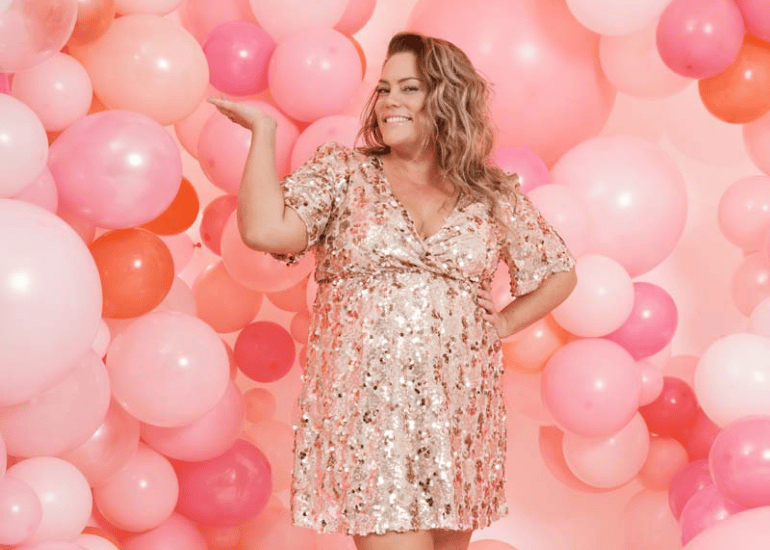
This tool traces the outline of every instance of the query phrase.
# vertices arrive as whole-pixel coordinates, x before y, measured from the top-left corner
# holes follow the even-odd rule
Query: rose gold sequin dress
[[[439,231],[425,240],[418,235],[407,211],[392,193],[379,160],[330,142],[321,146],[314,157],[283,182],[286,202],[308,226],[308,248],[316,248],[318,290],[314,306],[295,437],[291,506],[295,525],[322,531],[361,534],[440,528],[462,530],[482,528],[508,513],[504,495],[506,438],[503,396],[500,385],[502,368],[500,338],[476,301],[476,288],[491,280],[501,258],[510,266],[514,295],[533,291],[549,273],[569,269],[574,263],[563,242],[523,195],[506,207],[516,234],[506,239],[484,204],[462,197]],[[305,252],[294,256],[275,256],[291,264]]]

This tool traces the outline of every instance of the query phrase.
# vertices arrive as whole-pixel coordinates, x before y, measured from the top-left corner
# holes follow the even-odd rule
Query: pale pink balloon
[[[662,13],[657,25],[656,43],[661,57],[668,67],[680,74],[688,77],[700,79],[716,75],[722,72],[734,61],[743,42],[745,29],[741,12],[732,0],[672,0]]]
[[[250,131],[234,123],[217,111],[211,115],[201,130],[198,145],[198,159],[203,171],[213,184],[230,194],[237,194],[248,154],[252,136]],[[276,167],[280,178],[289,172],[289,162],[292,148],[299,134],[297,127],[275,107],[261,101],[245,101],[256,106],[266,114],[274,118],[278,125],[276,133]]]
[[[84,67],[74,57],[61,53],[56,53],[51,57],[29,69],[16,74],[12,84],[12,94],[33,109],[47,131],[60,132],[73,122],[87,114],[91,104],[93,93],[90,77]]]
[[[70,46],[70,53],[84,65],[91,77],[95,93],[103,104],[110,109],[124,109],[144,114],[164,125],[176,123],[192,113],[203,98],[207,90],[209,77],[206,59],[200,46],[186,30],[168,19],[153,15],[136,14],[119,17],[114,21],[105,34],[95,41],[81,46]]]
[[[727,240],[746,251],[756,251],[761,249],[763,245],[770,226],[770,176],[753,176],[740,179],[729,185],[720,198],[718,209],[718,221],[720,230]]]
[[[744,257],[740,264],[733,274],[731,283],[733,302],[743,315],[750,316],[755,307],[770,296],[770,261],[764,252],[754,252]]]
[[[746,509],[730,501],[722,495],[716,485],[712,484],[697,492],[688,502],[683,509],[680,519],[680,523],[682,531],[682,543],[686,544],[701,532],[737,513]]]
[[[153,311],[176,312],[186,314],[190,316],[197,316],[197,310],[194,296],[192,290],[183,279],[177,276],[173,280],[171,288],[166,296],[163,300]]]
[[[206,540],[192,521],[175,511],[171,516],[158,526],[146,532],[126,538],[123,542],[123,550],[171,550],[175,549],[194,550],[207,550]]]
[[[206,122],[216,110],[216,107],[208,101],[201,101],[194,111],[186,117],[174,124],[175,133],[180,143],[189,154],[196,159],[198,159],[198,143],[202,129]],[[213,88],[209,88],[209,96],[216,92]]]
[[[668,494],[669,506],[675,518],[679,520],[682,512],[686,504],[697,492],[706,487],[713,484],[707,460],[695,460],[682,467],[673,477],[670,484]]]
[[[181,5],[179,11],[182,24],[201,44],[216,25],[229,21],[245,21],[256,23],[255,19],[248,0],[220,0],[214,3],[209,0],[185,0]]]
[[[567,432],[564,437],[564,457],[571,471],[582,481],[595,487],[604,488],[619,487],[634,478],[640,471],[644,464],[649,451],[650,441],[649,433],[641,415],[636,414],[623,428],[609,436],[588,437]]]
[[[361,62],[354,44],[344,35],[332,28],[314,27],[292,33],[280,40],[270,60],[268,71],[268,79],[271,96],[280,109],[295,120],[306,122],[313,122],[321,118],[340,113],[351,100],[361,84],[363,76]]]
[[[699,403],[705,413],[718,425],[723,427],[733,421],[749,415],[770,415],[770,403],[767,398],[770,393],[770,363],[766,360],[770,353],[770,339],[753,334],[743,333],[736,333],[719,338],[706,349],[698,361],[695,373],[694,388]]]
[[[90,533],[85,533],[80,535],[75,539],[74,543],[86,550],[119,550],[121,549],[108,539],[98,535]]]
[[[66,43],[73,31],[77,17],[78,0],[4,0],[0,14],[0,31],[4,36],[12,39],[3,39],[3,47],[0,51],[0,67],[3,71],[16,72],[32,67],[50,57],[60,50]]]
[[[770,521],[770,507],[761,507],[734,514],[722,521],[716,523],[696,537],[686,546],[686,550],[722,550],[735,547],[736,543],[740,544],[741,550],[764,550],[770,546],[770,531],[767,527]]]
[[[766,174],[770,174],[770,113],[756,120],[743,125],[742,126],[743,143],[752,161],[760,170]]]
[[[0,94],[0,118],[3,122],[0,132],[0,198],[13,197],[36,179],[45,168],[48,157],[48,140],[43,125],[33,110],[17,98],[4,94]]]
[[[516,174],[519,176],[520,186],[520,190],[525,193],[529,193],[533,189],[551,182],[549,170],[546,164],[536,153],[525,147],[508,145],[499,147],[494,151],[494,163],[507,173]]]
[[[619,91],[634,97],[645,98],[659,98],[669,96],[683,89],[692,83],[692,79],[673,72],[661,59],[656,43],[657,21],[640,30],[621,36],[601,36],[599,53],[603,71],[609,80]]]
[[[266,455],[271,467],[273,491],[277,493],[289,488],[291,484],[292,468],[294,461],[292,452],[294,437],[294,432],[291,426],[278,420],[272,419],[249,424],[244,430],[245,437]]]
[[[141,430],[141,438],[152,448],[170,458],[191,462],[196,462],[211,459],[223,453],[232,446],[239,434],[242,422],[245,416],[245,405],[243,397],[237,386],[231,381],[220,401],[212,409],[190,424],[172,428],[164,428],[142,423]]]
[[[591,227],[591,243],[589,249],[592,253],[605,255],[619,262],[633,278],[647,272],[665,259],[677,244],[683,232],[687,211],[687,194],[684,179],[677,166],[665,152],[655,145],[635,136],[601,136],[585,141],[565,154],[552,169],[553,182],[573,188],[586,201]]]
[[[569,297],[553,310],[552,314],[555,321],[569,332],[578,336],[589,337],[604,336],[619,328],[625,322],[632,310],[634,301],[634,290],[631,278],[622,265],[613,259],[597,254],[587,254],[577,259],[576,270],[578,281],[577,285]]]
[[[550,165],[570,148],[591,136],[597,135],[605,125],[617,92],[602,73],[597,53],[599,37],[576,21],[564,2],[488,0],[481,10],[477,3],[467,0],[420,0],[413,10],[407,28],[429,35],[448,39],[466,52],[475,66],[493,83],[495,92],[491,100],[491,115],[499,130],[501,145],[526,145]]]
[[[364,27],[371,17],[374,11],[376,4],[376,0],[348,0],[345,10],[342,16],[334,26],[335,29],[349,36],[353,35]]]
[[[221,254],[221,239],[223,230],[226,223],[236,209],[237,199],[234,195],[222,195],[212,200],[203,210],[200,225],[200,233],[201,239],[208,249],[217,255]]]
[[[671,0],[631,0],[620,5],[616,4],[613,0],[567,0],[568,7],[577,20],[586,27],[601,35],[626,35],[639,31],[656,19]]]
[[[573,257],[579,257],[588,252],[590,240],[590,221],[588,215],[588,208],[583,198],[575,191],[567,186],[556,184],[540,185],[529,192],[528,196],[539,210],[564,240]]]
[[[747,328],[748,332],[769,338],[770,338],[770,298],[765,298],[753,309],[749,319],[749,324]]]
[[[84,117],[68,127],[52,145],[49,166],[57,184],[61,206],[102,227],[112,229],[133,227],[152,220],[162,213],[171,204],[179,189],[182,172],[181,155],[176,143],[157,122],[142,114],[128,111],[107,110]]]
[[[662,371],[665,376],[669,376],[676,377],[686,382],[692,387],[694,387],[694,378],[697,365],[699,358],[693,355],[677,355],[672,357],[662,365]]]
[[[42,506],[38,496],[29,485],[10,476],[0,477],[0,544],[12,546],[23,542],[31,537],[37,529],[42,518]]]
[[[183,232],[175,235],[167,236],[160,236],[161,240],[166,244],[170,251],[173,259],[174,269],[174,273],[177,275],[183,271],[189,263],[193,255],[195,249],[195,245],[189,235]]]
[[[20,461],[8,469],[7,475],[25,483],[36,493],[42,506],[42,519],[29,542],[53,540],[73,540],[86,526],[92,510],[92,495],[86,479],[76,467],[62,459],[53,457],[36,457]]]
[[[314,259],[312,255],[306,255],[297,264],[289,266],[275,259],[267,253],[248,248],[243,242],[238,231],[236,217],[234,213],[224,227],[221,244],[222,259],[226,269],[234,279],[247,288],[262,292],[274,292],[288,288],[296,284],[310,273],[314,264]]]
[[[76,466],[85,476],[92,487],[98,486],[110,476],[122,468],[135,453],[139,444],[140,432],[139,421],[132,417],[113,401],[110,406],[102,423],[94,432],[87,441],[75,449],[63,454],[62,458]]]
[[[317,120],[307,127],[298,137],[293,148],[290,163],[291,172],[295,170],[315,154],[318,147],[326,142],[333,141],[352,149],[356,144],[356,137],[360,124],[358,118],[348,115],[332,115]]]
[[[640,372],[642,387],[639,405],[642,406],[653,402],[660,394],[663,388],[664,378],[661,369],[655,365],[645,360],[637,361]]]
[[[142,14],[165,15],[170,13],[176,9],[184,0],[116,0],[116,9],[117,13],[122,15],[131,14]]]
[[[13,198],[34,204],[51,212],[56,213],[58,206],[58,191],[52,175],[49,169],[45,167],[39,176],[29,184],[19,193]]]
[[[553,475],[562,483],[571,488],[584,493],[599,493],[608,491],[608,489],[603,489],[591,486],[578,479],[570,469],[566,462],[564,455],[563,446],[564,432],[555,426],[540,426],[538,433],[539,450],[545,464]]]
[[[675,474],[688,464],[689,460],[687,451],[682,444],[671,438],[652,437],[650,441],[649,451],[645,462],[638,475],[638,479],[642,485],[651,490],[667,490]]]
[[[3,336],[3,344],[0,348],[0,406],[23,402],[64,378],[80,355],[89,350],[101,318],[102,299],[99,275],[90,252],[80,237],[63,221],[46,210],[22,201],[0,199],[0,273],[0,332]]]
[[[566,431],[585,436],[608,436],[626,426],[636,413],[641,393],[641,381],[638,368],[631,356],[620,345],[601,339],[583,339],[570,342],[555,352],[548,361],[543,372],[542,385],[543,400],[561,428]]]
[[[7,467],[7,463],[8,459],[7,448],[5,444],[4,439],[0,433],[0,478],[4,477]]]
[[[107,353],[107,363],[114,397],[131,415],[144,422],[163,427],[183,426],[199,418],[218,403],[225,391],[229,380],[229,371],[227,353],[218,335],[202,320],[185,314],[174,312],[153,312],[139,318],[114,338]]]
[[[298,0],[248,0],[256,18],[264,29],[277,41],[281,41],[291,34],[303,31],[311,27],[318,27],[331,28],[340,21],[347,7],[348,0],[319,0],[309,3]]]
[[[104,419],[110,402],[110,387],[106,369],[100,358],[90,350],[75,362],[70,372],[62,381],[26,402],[0,408],[0,429],[10,454],[21,457],[58,455],[75,448],[87,441]]]
[[[624,550],[681,550],[680,531],[679,525],[672,515],[667,503],[667,496],[665,491],[652,491],[648,489],[644,489],[629,500],[622,513],[622,525],[624,537]]]
[[[261,307],[263,300],[262,293],[246,288],[232,277],[225,268],[223,262],[219,261],[203,270],[196,278],[192,288],[194,293],[197,306],[198,316],[205,321],[215,330],[220,333],[228,333],[242,329],[252,321]]]

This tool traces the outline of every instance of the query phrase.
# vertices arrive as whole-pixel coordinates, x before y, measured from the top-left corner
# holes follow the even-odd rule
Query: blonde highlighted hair
[[[412,33],[399,33],[392,37],[388,47],[387,58],[397,53],[410,52],[416,56],[418,75],[426,84],[427,94],[424,108],[432,128],[429,139],[436,151],[439,168],[443,177],[463,193],[488,204],[499,221],[503,221],[497,208],[498,200],[503,196],[512,196],[516,186],[513,177],[489,161],[495,145],[495,131],[490,118],[488,102],[491,86],[475,69],[465,53],[449,41]],[[389,154],[390,148],[384,144],[375,113],[377,94],[376,89],[370,98],[362,115],[362,126],[358,134],[364,145],[360,150],[366,154]]]

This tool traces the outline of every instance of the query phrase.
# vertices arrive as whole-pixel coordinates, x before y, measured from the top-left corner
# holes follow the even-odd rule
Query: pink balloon
[[[144,533],[128,537],[123,542],[123,550],[174,550],[178,549],[193,550],[207,550],[206,541],[194,523],[185,517],[175,512],[171,516],[158,526]]]
[[[258,516],[245,524],[242,530],[241,548],[268,548],[278,550],[306,549],[315,547],[317,535],[311,530],[293,525],[292,512],[280,504],[274,505],[268,504]]]
[[[650,441],[649,451],[646,460],[637,477],[641,484],[652,490],[667,490],[675,474],[682,468],[687,465],[689,460],[687,452],[683,445],[674,439],[657,437],[653,437]]]
[[[20,201],[0,199],[0,273],[0,332],[3,336],[3,344],[0,348],[0,406],[23,402],[64,378],[80,355],[89,349],[101,318],[102,300],[99,275],[91,255],[81,238],[63,221],[42,208]]]
[[[85,443],[74,449],[63,454],[62,458],[76,466],[85,476],[92,487],[99,485],[124,466],[135,453],[138,447],[140,434],[139,421],[132,417],[113,401],[110,406],[102,423]]]
[[[266,504],[272,491],[271,470],[270,463],[260,450],[243,440],[237,440],[229,450],[214,459],[195,463],[180,463],[177,468],[180,486],[178,510],[189,518],[213,527],[225,527],[238,525],[256,516]]]
[[[558,427],[552,426],[540,426],[538,434],[539,449],[544,462],[552,474],[561,482],[571,488],[584,493],[601,493],[609,490],[591,486],[577,478],[574,473],[570,470],[564,457],[563,445],[564,433]]]
[[[236,362],[240,370],[250,379],[263,383],[275,382],[287,374],[293,364],[295,356],[295,345],[291,336],[281,325],[268,321],[258,321],[247,326],[239,334],[233,348]]]
[[[640,372],[642,387],[639,405],[645,405],[651,403],[660,395],[664,385],[663,375],[659,367],[645,360],[637,361]]]
[[[92,510],[92,495],[86,479],[76,467],[62,459],[53,457],[36,457],[23,460],[8,469],[7,475],[27,484],[37,495],[42,506],[42,519],[29,542],[53,540],[73,540],[86,526]]]
[[[271,465],[272,483],[272,489],[275,494],[290,488],[292,478],[294,431],[291,425],[274,419],[270,419],[248,425],[244,431],[244,436],[264,454]]]
[[[716,75],[722,72],[734,61],[743,42],[745,29],[741,12],[732,0],[673,0],[662,13],[658,22],[656,40],[659,53],[666,65],[679,74],[699,79]]]
[[[682,531],[682,543],[686,544],[701,532],[709,528],[718,522],[724,520],[732,515],[744,510],[744,508],[726,499],[719,491],[716,485],[711,484],[694,494],[685,506],[680,517],[680,523]]]
[[[731,184],[721,196],[718,207],[718,221],[721,232],[731,243],[748,251],[756,251],[762,248],[770,226],[770,177],[764,176],[753,176],[741,179]]]
[[[12,93],[35,111],[47,131],[61,132],[70,124],[88,113],[92,101],[93,91],[90,78],[84,67],[71,56],[61,53],[56,53],[50,58],[31,68],[16,74],[12,86]]]
[[[543,372],[542,384],[543,400],[559,425],[566,431],[588,437],[603,437],[616,433],[629,423],[636,413],[641,392],[641,382],[638,369],[632,357],[619,345],[603,339],[583,339],[570,342],[555,352],[548,361]]]
[[[92,222],[81,216],[65,208],[58,206],[56,212],[57,216],[67,223],[80,237],[86,244],[90,244],[94,240],[96,233],[96,227]]]
[[[358,90],[363,77],[361,62],[355,47],[349,39],[336,30],[320,27],[315,27],[290,34],[279,42],[270,60],[268,78],[271,95],[280,109],[295,120],[306,122],[312,122],[324,117],[340,113]]]
[[[348,0],[318,0],[312,3],[308,3],[301,0],[284,0],[280,2],[276,2],[269,0],[249,0],[253,12],[262,27],[277,41],[282,41],[292,34],[301,32],[311,27],[331,28],[340,21],[347,7]]]
[[[202,46],[208,62],[210,83],[217,89],[227,94],[245,96],[260,93],[268,87],[267,74],[268,64],[275,48],[276,44],[264,29],[258,25],[247,21],[230,21],[218,25],[212,29]]]
[[[576,21],[564,2],[489,0],[480,8],[478,3],[471,0],[420,0],[414,7],[407,28],[429,35],[448,39],[466,52],[474,64],[494,85],[495,93],[491,101],[491,114],[498,128],[502,145],[525,145],[551,165],[568,149],[601,131],[607,120],[617,92],[602,73],[597,53],[599,37]]]
[[[201,47],[189,33],[169,19],[154,15],[134,14],[117,18],[99,39],[84,45],[70,45],[70,53],[84,65],[91,77],[95,94],[108,109],[122,109],[144,114],[163,125],[174,124],[192,113],[205,95],[209,79],[208,66]]]
[[[681,533],[678,523],[673,517],[667,505],[665,492],[645,489],[632,497],[626,505],[622,515],[622,524],[624,536],[624,550],[679,550],[681,546]]]
[[[567,0],[567,4],[575,17],[582,24],[593,31],[603,35],[625,35],[638,31],[651,21],[657,18],[670,0],[640,0],[625,2],[619,7],[611,0]]]
[[[206,122],[216,110],[216,107],[208,101],[201,101],[194,111],[186,117],[174,124],[175,133],[180,143],[189,154],[196,159],[198,159],[198,143],[201,131]],[[213,87],[209,87],[209,95],[217,92]]]
[[[141,430],[141,438],[150,446],[167,457],[190,462],[195,462],[212,459],[228,450],[235,442],[240,432],[241,424],[245,416],[245,405],[243,397],[237,386],[231,381],[220,401],[212,409],[190,424],[180,427],[164,428],[142,423]]]
[[[734,0],[740,10],[748,33],[766,42],[770,42],[770,21],[767,16],[768,10],[768,5],[767,0]]]
[[[682,512],[687,503],[697,492],[706,487],[713,484],[707,460],[696,460],[682,467],[673,477],[669,487],[668,498],[670,508],[675,518],[679,520]]]
[[[221,239],[223,230],[226,223],[236,209],[237,199],[234,195],[223,195],[214,199],[204,208],[200,224],[200,235],[203,242],[211,251],[218,255],[221,253]]]
[[[223,263],[220,261],[210,265],[199,274],[193,283],[193,287],[197,308],[197,315],[219,333],[227,333],[240,330],[247,326],[254,318],[261,307],[263,300],[263,295],[242,285],[230,276]]]
[[[526,147],[518,146],[501,146],[496,149],[494,155],[494,163],[506,172],[518,175],[520,180],[520,190],[525,193],[529,193],[533,189],[551,182],[550,174],[547,166],[543,160],[535,153]]]
[[[13,37],[13,40],[3,40],[3,47],[0,51],[0,66],[4,71],[17,72],[32,67],[50,57],[60,50],[66,43],[73,31],[77,17],[78,0],[5,0],[0,15],[0,27],[5,37]]]
[[[7,467],[7,462],[8,458],[7,449],[3,438],[0,433],[0,478],[4,477]]]
[[[11,86],[11,82],[10,73],[0,72],[0,93],[6,94],[10,94]]]
[[[309,125],[298,137],[293,148],[290,163],[291,172],[295,170],[314,155],[318,147],[326,142],[333,141],[352,149],[356,144],[356,138],[360,124],[357,118],[349,115],[332,115],[318,120]]]
[[[579,257],[585,254],[588,250],[590,239],[590,230],[587,205],[578,193],[566,186],[556,184],[540,185],[529,192],[528,196],[565,242],[573,257]]]
[[[770,299],[765,298],[754,307],[749,318],[749,324],[746,331],[765,337],[770,337]]]
[[[251,142],[252,132],[232,122],[218,111],[213,113],[201,130],[198,145],[198,160],[205,174],[213,184],[230,194],[237,195]],[[276,165],[279,178],[288,173],[291,150],[299,134],[297,127],[289,119],[273,106],[260,101],[247,101],[275,119],[278,125],[276,136]]]
[[[160,238],[167,246],[172,256],[175,275],[179,275],[188,265],[193,255],[195,249],[195,245],[190,236],[186,233],[182,232],[175,235],[165,236],[160,236]]]
[[[181,20],[184,26],[201,44],[214,28],[219,24],[231,21],[245,21],[255,23],[257,22],[249,4],[248,0],[223,0],[213,3],[208,0],[185,0],[181,5],[179,11]]]
[[[170,427],[183,426],[199,418],[219,402],[227,388],[229,373],[227,353],[218,335],[200,319],[186,314],[171,312],[153,312],[139,318],[114,338],[107,353],[107,363],[114,397],[131,415],[144,422],[159,426]]]
[[[770,113],[756,120],[742,125],[743,144],[752,161],[760,170],[766,174],[770,174]]]
[[[183,0],[116,0],[116,9],[118,14],[128,14],[137,13],[161,15],[165,15],[171,13],[181,4]]]
[[[342,16],[334,26],[335,29],[349,36],[350,36],[361,30],[370,19],[374,11],[376,4],[376,0],[348,0],[345,10]]]
[[[73,542],[57,541],[44,541],[46,542],[41,542],[26,544],[17,548],[17,550],[83,550],[83,547]]]
[[[75,362],[70,373],[60,382],[29,401],[0,409],[0,431],[3,435],[10,454],[21,457],[59,455],[84,443],[104,420],[110,401],[110,387],[106,369],[100,358],[91,349]]]
[[[0,129],[0,198],[13,197],[36,179],[45,168],[48,157],[48,140],[43,125],[33,110],[19,100],[7,94],[0,94],[0,120],[3,120],[3,125]]]
[[[770,531],[767,527],[770,520],[770,506],[743,511],[716,523],[696,537],[686,546],[686,550],[722,550],[735,547],[736,543],[740,544],[741,550],[764,550],[770,546]]]
[[[99,511],[108,522],[125,531],[140,532],[155,528],[169,518],[177,502],[180,487],[173,467],[167,459],[145,445],[140,443],[136,452],[123,467],[101,484],[94,488],[93,495]]]
[[[732,298],[738,310],[746,316],[750,316],[755,308],[765,299],[770,297],[770,261],[764,252],[756,252],[745,256],[734,273],[732,279]]]
[[[697,460],[706,459],[709,455],[713,442],[721,429],[699,408],[694,420],[688,428],[685,437],[685,442],[690,460]]]
[[[246,410],[246,419],[251,423],[256,423],[264,420],[268,420],[272,419],[276,411],[276,398],[268,389],[260,387],[255,387],[248,390],[244,393],[244,397]]]
[[[572,187],[586,201],[591,225],[591,252],[607,256],[619,262],[633,278],[645,273],[663,261],[672,251],[682,235],[687,212],[687,196],[685,182],[677,166],[667,154],[655,145],[637,137],[616,135],[599,137],[585,141],[565,154],[552,169],[553,182]],[[648,222],[652,219],[656,220],[655,225]]]
[[[28,539],[35,533],[42,519],[42,505],[38,496],[29,485],[10,476],[0,477],[0,544],[13,546],[21,543]]]
[[[157,122],[136,112],[108,110],[90,115],[73,123],[59,136],[52,146],[49,166],[58,186],[61,205],[101,227],[114,229],[134,227],[152,220],[166,210],[178,192],[182,174],[181,155],[175,142]]]
[[[58,206],[58,191],[52,175],[49,169],[45,167],[39,176],[29,184],[18,194],[13,198],[34,204],[51,212],[56,213]]]

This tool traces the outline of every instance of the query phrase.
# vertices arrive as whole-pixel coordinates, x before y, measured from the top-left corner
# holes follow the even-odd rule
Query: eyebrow
[[[421,82],[423,81],[418,77],[406,77],[398,80],[397,83],[401,83],[408,80],[417,80]],[[377,82],[380,83],[388,84],[389,82],[385,80],[381,79]]]

